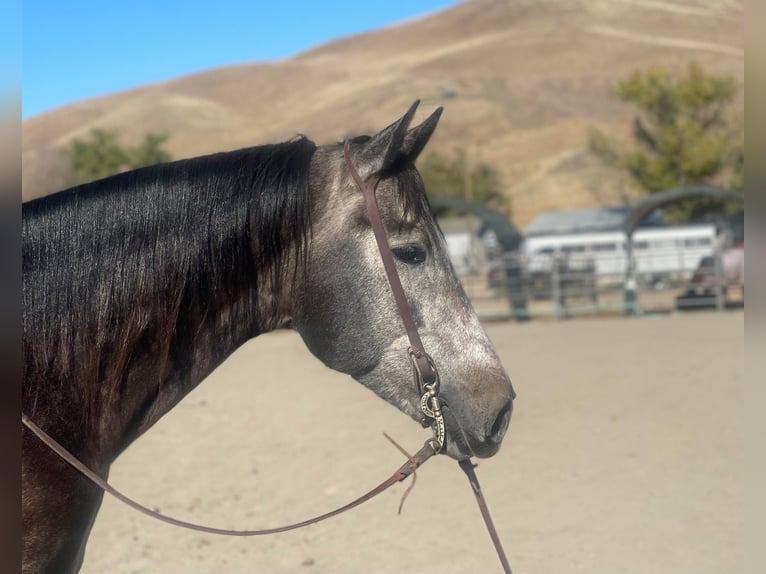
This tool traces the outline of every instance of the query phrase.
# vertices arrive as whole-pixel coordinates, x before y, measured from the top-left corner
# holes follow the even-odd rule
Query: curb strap
[[[420,398],[420,406],[425,418],[423,425],[432,427],[434,439],[439,444],[439,452],[444,448],[446,431],[439,400],[439,377],[434,361],[425,351],[395,264],[377,202],[375,192],[380,176],[374,175],[365,182],[353,165],[350,155],[350,143],[346,140],[343,147],[344,160],[352,178],[364,197],[368,214],[387,277],[410,343],[408,354],[413,366],[415,381]]]
[[[100,488],[132,508],[150,517],[172,525],[196,531],[220,535],[246,537],[275,534],[301,528],[327,519],[354,508],[376,496],[394,484],[400,482],[412,474],[427,460],[438,453],[438,447],[432,439],[427,440],[422,448],[387,479],[371,490],[346,505],[321,515],[299,522],[275,528],[259,530],[234,530],[215,528],[184,521],[158,513],[135,501],[119,491],[84,464],[65,448],[22,413],[21,422],[46,445],[66,462]]]

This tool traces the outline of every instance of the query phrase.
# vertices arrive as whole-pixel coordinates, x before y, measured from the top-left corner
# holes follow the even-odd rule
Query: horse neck
[[[115,455],[150,427],[181,400],[229,356],[249,339],[282,326],[288,319],[289,283],[280,284],[276,293],[269,281],[263,279],[274,270],[255,267],[257,255],[234,237],[219,243],[220,252],[196,253],[197,262],[182,281],[168,287],[174,295],[173,304],[159,311],[154,328],[145,329],[136,340],[129,366],[115,388],[117,392],[107,407],[115,419],[115,424],[110,425],[112,449]],[[125,396],[131,396],[132,415],[126,417]],[[199,244],[215,245],[216,241],[203,237]]]

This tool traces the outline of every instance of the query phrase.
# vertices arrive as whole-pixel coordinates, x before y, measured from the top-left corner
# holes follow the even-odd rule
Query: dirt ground
[[[518,393],[509,433],[499,455],[479,463],[478,473],[514,573],[717,573],[743,570],[743,482],[744,442],[743,311],[646,317],[493,324],[487,326]],[[180,518],[228,528],[266,528],[306,518],[346,503],[389,475],[403,460],[381,434],[384,430],[415,451],[429,433],[347,377],[329,370],[307,353],[299,337],[289,332],[260,337],[244,347],[120,458],[109,477],[115,486],[144,503]],[[464,475],[453,461],[440,456],[423,467],[401,517],[395,513],[404,484],[349,513],[299,531],[263,538],[227,538],[187,531],[157,523],[107,497],[92,533],[82,571],[86,573],[204,573],[501,572]]]

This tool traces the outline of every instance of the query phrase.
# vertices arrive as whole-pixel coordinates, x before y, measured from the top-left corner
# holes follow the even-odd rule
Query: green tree
[[[699,65],[691,64],[683,76],[675,78],[666,69],[651,67],[641,71],[636,71],[618,83],[614,94],[620,99],[636,105],[640,110],[633,120],[632,132],[634,144],[630,149],[621,149],[602,132],[596,129],[590,130],[589,143],[590,150],[609,166],[626,170],[637,185],[648,193],[652,193],[692,183],[708,183],[742,190],[744,186],[744,132],[739,123],[731,120],[730,106],[739,91],[734,77],[708,75]],[[698,199],[670,206],[667,215],[678,221],[691,219],[726,208],[721,202],[707,199]]]
[[[437,153],[433,153],[426,157],[418,168],[428,193],[435,196],[459,198],[482,203],[510,215],[510,202],[503,192],[498,171],[492,166],[485,163],[480,163],[474,166],[469,166],[467,155],[464,150],[458,149],[451,158]]]
[[[150,133],[146,135],[142,144],[128,152],[130,169],[134,169],[171,161],[173,157],[162,147],[167,139],[167,135]]]
[[[168,161],[172,159],[171,155],[162,147],[168,136],[148,133],[141,144],[133,148],[127,148],[120,145],[116,133],[95,128],[86,140],[75,139],[65,151],[65,155],[69,161],[70,184],[75,185],[101,179],[117,173]]]
[[[107,177],[124,170],[128,160],[128,156],[125,150],[120,146],[114,133],[101,130],[93,130],[87,140],[75,139],[65,151],[70,163],[70,179],[72,184],[79,184]]]

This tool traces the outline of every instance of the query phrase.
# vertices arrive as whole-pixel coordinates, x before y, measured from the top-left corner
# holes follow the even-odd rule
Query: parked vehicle
[[[712,308],[719,304],[718,296],[722,297],[719,303],[726,307],[733,303],[733,294],[738,294],[737,304],[744,304],[744,242],[737,247],[725,249],[717,259],[715,255],[703,257],[689,281],[683,294],[676,298],[676,305],[677,309],[702,308]]]
[[[624,231],[581,233],[558,235],[536,236],[525,238],[522,248],[526,263],[527,274],[533,279],[552,273],[554,257],[565,257],[569,268],[574,270],[593,266],[598,281],[602,284],[621,282],[627,266],[626,237]],[[716,227],[711,224],[638,229],[633,235],[633,253],[637,274],[658,282],[665,278],[688,278],[697,267],[702,258],[712,255],[715,249]]]

